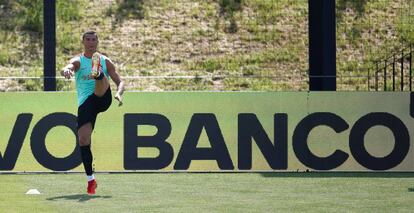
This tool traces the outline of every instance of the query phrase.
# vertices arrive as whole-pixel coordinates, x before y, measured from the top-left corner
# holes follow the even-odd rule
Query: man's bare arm
[[[80,64],[80,60],[79,56],[77,56],[71,59],[69,64],[64,67],[61,72],[61,75],[68,79],[69,79],[73,76],[75,72],[79,70]]]
[[[107,71],[111,78],[117,86],[117,92],[114,98],[119,101],[119,105],[120,107],[123,103],[122,100],[122,96],[125,90],[124,87],[124,83],[121,78],[119,74],[115,69],[113,62],[107,59],[106,61]]]

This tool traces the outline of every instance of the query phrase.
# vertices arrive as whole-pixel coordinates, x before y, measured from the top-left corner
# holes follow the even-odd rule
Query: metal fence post
[[[43,58],[44,65],[44,91],[56,91],[56,4],[55,0],[44,0],[43,11],[44,9],[44,19],[43,17],[44,25],[44,55],[43,53],[44,59]]]
[[[378,77],[379,67],[379,63],[377,63],[376,66],[377,70],[376,68],[375,75],[375,91],[378,91]]]
[[[395,71],[395,64],[396,60],[395,58],[395,54],[393,55],[393,59],[392,74],[392,91],[395,91],[395,74],[396,76]]]
[[[403,69],[404,70],[403,66],[404,60],[404,50],[402,50],[401,61],[401,83],[400,81],[401,85],[401,91],[405,90],[404,89],[404,73]]]
[[[386,80],[387,76],[387,72],[386,74],[387,70],[387,61],[385,61],[384,72],[384,91],[388,90],[387,89],[387,85],[386,87],[387,82],[387,78]]]

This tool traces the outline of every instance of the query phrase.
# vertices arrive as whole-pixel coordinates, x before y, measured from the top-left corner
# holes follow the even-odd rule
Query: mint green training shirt
[[[85,57],[83,53],[79,56],[80,58],[80,66],[79,70],[75,73],[76,87],[77,88],[78,106],[81,106],[89,96],[93,94],[95,89],[95,81],[96,80],[91,77],[92,65],[92,59],[90,58]],[[110,79],[108,74],[106,65],[105,60],[110,60],[109,58],[103,55],[101,55],[100,60],[100,64],[103,71],[105,75],[108,79]]]

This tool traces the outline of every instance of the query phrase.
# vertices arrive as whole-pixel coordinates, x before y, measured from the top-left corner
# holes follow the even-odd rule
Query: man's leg
[[[101,64],[101,60],[102,58],[100,54],[96,52],[96,53],[93,54],[92,59],[92,76],[95,80],[95,87],[94,94],[99,97],[102,97],[110,86],[108,80],[104,74],[99,64]],[[105,61],[102,62],[105,63]]]
[[[90,148],[91,141],[92,127],[91,123],[89,122],[80,127],[78,130],[79,143],[81,151],[81,155],[82,159],[85,169],[86,175],[91,176],[93,172],[92,171],[92,159],[93,161],[92,154]]]
[[[92,124],[89,122],[80,127],[78,130],[79,144],[80,145],[81,155],[85,171],[87,175],[88,179],[88,190],[87,190],[89,194],[95,194],[96,182],[94,179],[93,172],[92,164],[93,162],[93,158],[92,153],[90,148],[92,129],[93,131]]]
[[[99,97],[102,97],[110,86],[109,82],[105,75],[102,72],[101,75],[101,79],[95,79],[95,87],[94,94]]]

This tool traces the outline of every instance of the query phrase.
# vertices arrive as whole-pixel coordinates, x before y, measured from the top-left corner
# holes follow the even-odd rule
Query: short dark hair
[[[83,41],[85,37],[87,35],[96,35],[96,37],[98,37],[97,32],[93,31],[88,31],[84,33],[83,32],[82,39]]]

